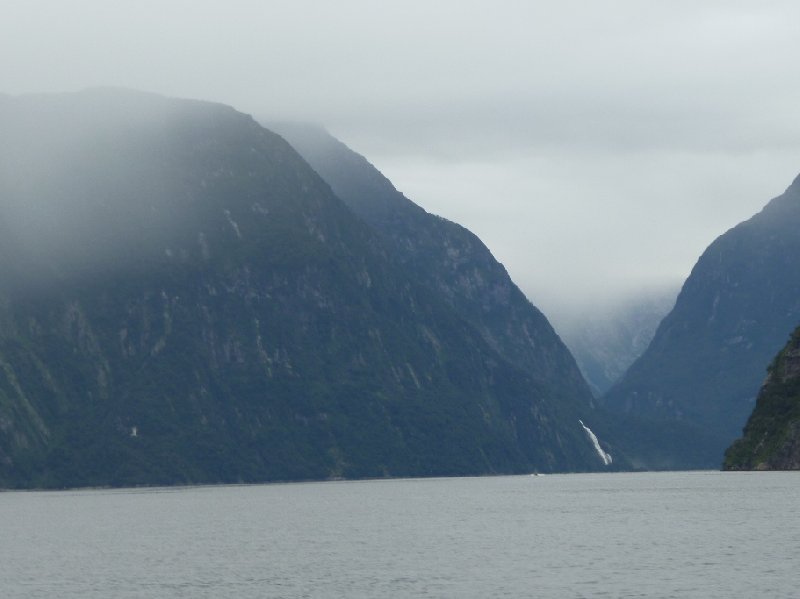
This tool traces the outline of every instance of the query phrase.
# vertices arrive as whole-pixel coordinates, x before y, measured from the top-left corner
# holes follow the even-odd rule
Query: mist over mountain
[[[404,260],[395,245],[403,240],[378,233],[353,213],[284,140],[227,106],[117,90],[96,90],[75,94],[9,97],[0,99],[0,364],[0,486],[129,485],[601,469],[605,466],[578,419],[591,423],[590,395],[573,361],[544,318],[522,296],[476,238],[451,223],[436,220],[442,231],[458,231],[444,248],[424,228]],[[392,219],[391,199],[376,193],[374,213]],[[430,264],[445,258],[451,274],[441,283]],[[529,340],[502,331],[516,331],[519,323]],[[518,306],[510,323],[505,305]]]
[[[716,239],[701,256],[678,296],[674,309],[664,318],[647,350],[603,399],[604,405],[618,413],[634,415],[658,422],[684,424],[695,429],[694,453],[707,467],[719,467],[724,450],[739,434],[753,406],[766,369],[800,319],[800,182],[799,176],[785,193],[769,202],[761,212]]]
[[[584,313],[576,317],[562,319],[554,323],[558,332],[572,353],[595,396],[600,398],[625,373],[630,366],[647,348],[660,322],[674,305],[679,288],[670,286],[656,289],[649,289],[620,299],[612,303],[598,303],[590,313]]]

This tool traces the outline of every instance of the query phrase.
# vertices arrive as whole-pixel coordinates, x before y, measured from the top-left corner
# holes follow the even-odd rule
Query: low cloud
[[[119,85],[172,95],[220,101],[265,118],[318,121],[378,166],[405,193],[428,210],[464,224],[479,234],[535,303],[551,313],[583,309],[600,298],[685,277],[700,253],[715,237],[761,208],[800,172],[800,80],[795,75],[800,39],[796,34],[800,5],[789,0],[760,3],[723,0],[659,2],[627,0],[611,3],[580,1],[423,2],[419,0],[387,5],[361,0],[323,3],[306,0],[280,5],[255,1],[110,3],[91,0],[79,3],[33,0],[6,5],[0,28],[0,69],[5,93],[73,90],[96,85]]]

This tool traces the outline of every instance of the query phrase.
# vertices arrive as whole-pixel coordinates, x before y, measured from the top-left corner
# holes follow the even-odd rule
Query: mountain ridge
[[[570,385],[570,393],[588,406],[592,406],[592,396],[571,354],[540,310],[531,303],[513,282],[505,269],[492,255],[490,251],[471,231],[442,217],[430,214],[405,196],[365,158],[315,124],[264,122],[289,141],[353,211],[392,243],[397,257],[428,285],[437,289],[453,307],[478,329],[490,345],[512,363],[551,385],[567,379]]]

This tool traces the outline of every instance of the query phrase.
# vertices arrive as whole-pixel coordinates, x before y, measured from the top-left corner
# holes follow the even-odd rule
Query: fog
[[[201,200],[191,190],[182,176],[187,154],[196,154],[197,137],[195,112],[209,114],[236,114],[230,109],[205,103],[174,102],[156,95],[96,89],[78,94],[29,95],[16,98],[0,98],[0,241],[0,290],[20,289],[30,284],[41,285],[61,279],[119,271],[161,259],[167,247],[185,249],[192,212],[186,207]]]
[[[611,2],[366,2],[123,2],[91,0],[70,2],[6,1],[0,26],[0,91],[13,94],[113,85],[228,103],[246,112],[274,119],[308,120],[320,123],[382,170],[402,192],[428,210],[465,225],[481,237],[531,299],[553,318],[565,320],[599,302],[612,303],[639,290],[679,284],[708,243],[782,192],[800,171],[800,85],[795,62],[800,53],[800,5],[794,2],[674,1],[623,0]]]

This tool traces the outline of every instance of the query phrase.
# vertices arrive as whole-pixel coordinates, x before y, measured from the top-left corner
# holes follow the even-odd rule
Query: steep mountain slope
[[[345,206],[284,140],[229,107],[112,90],[0,99],[0,333],[0,486],[129,485],[400,475],[422,475],[591,469],[600,467],[594,448],[568,408],[551,399],[549,388],[499,355],[474,327],[394,261],[382,241]]]
[[[800,328],[799,326],[770,366],[767,378],[759,393],[754,411],[750,416],[744,429],[743,437],[734,442],[725,455],[724,468],[728,470],[800,470]]]
[[[674,305],[678,288],[649,290],[627,298],[614,305],[606,307],[598,306],[589,314],[566,321],[553,323],[572,353],[596,397],[602,396],[627,370],[630,366],[646,349],[652,339],[659,324]]]
[[[684,423],[697,431],[692,449],[701,464],[714,468],[720,464],[724,450],[738,434],[752,409],[766,367],[800,319],[800,177],[783,194],[774,199],[758,214],[722,235],[704,252],[684,285],[674,308],[660,325],[648,349],[604,399],[605,405],[613,410],[661,422]]]
[[[593,420],[592,396],[573,358],[542,313],[530,303],[489,250],[473,233],[454,223],[428,213],[395,189],[391,182],[364,158],[319,127],[306,124],[269,122],[268,126],[287,139],[332,188],[341,199],[389,242],[395,255],[420,282],[439,293],[451,307],[476,328],[487,343],[505,359],[531,376],[543,387],[554,402],[570,406],[576,417]]]

